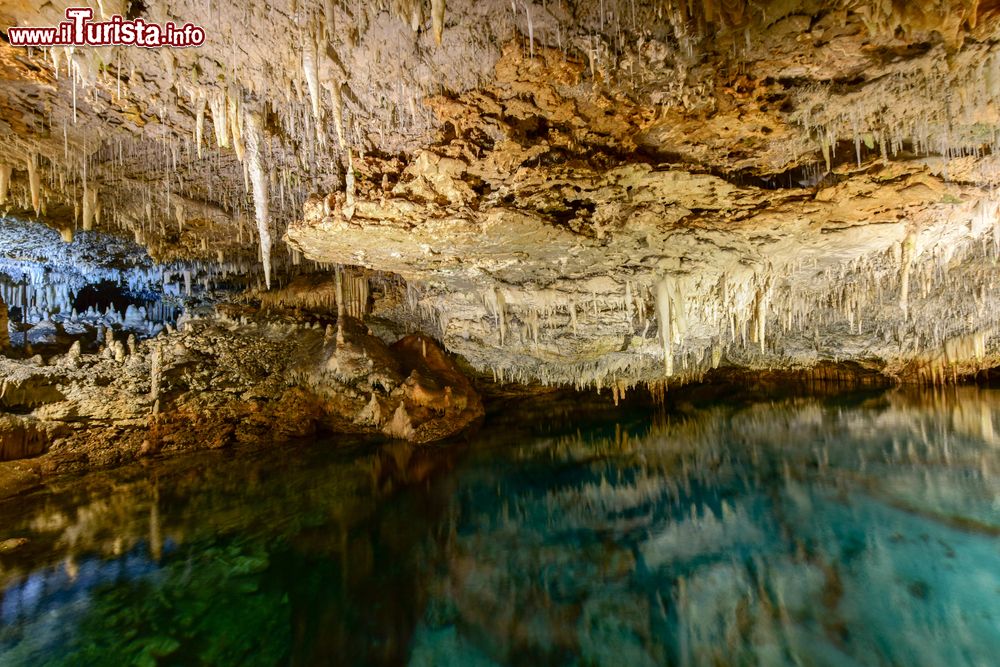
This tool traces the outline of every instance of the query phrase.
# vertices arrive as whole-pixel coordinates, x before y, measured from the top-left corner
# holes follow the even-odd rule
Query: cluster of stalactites
[[[363,320],[368,311],[369,291],[369,278],[364,272],[356,272],[347,268],[343,272],[343,298],[345,310],[347,315],[359,320]]]
[[[841,348],[863,345],[898,368],[902,360],[931,356],[942,369],[981,368],[997,361],[991,351],[992,331],[1000,325],[1000,310],[990,301],[998,282],[994,267],[1000,256],[1000,207],[986,199],[969,209],[972,219],[959,234],[951,224],[922,230],[911,223],[896,242],[838,264],[817,269],[816,260],[792,259],[780,266],[768,265],[724,272],[713,282],[705,275],[650,275],[625,281],[617,295],[605,291],[587,298],[568,290],[526,288],[498,283],[482,291],[477,299],[406,285],[408,305],[421,321],[434,323],[446,344],[453,339],[478,369],[493,373],[497,380],[611,388],[618,396],[641,381],[687,382],[726,362],[751,367],[772,367],[839,359]],[[457,338],[467,339],[471,332],[486,346],[482,353],[471,352]],[[574,348],[591,361],[573,363]],[[969,299],[944,299],[944,294],[969,294]],[[625,345],[611,350],[612,339]]]
[[[903,60],[895,73],[880,76],[857,91],[840,95],[824,89],[803,91],[793,118],[816,140],[829,172],[835,159],[838,141],[844,140],[853,143],[856,161],[860,165],[866,150],[877,154],[884,160],[905,150],[922,155],[938,154],[949,157],[981,154],[985,145],[991,153],[1000,149],[1000,133],[992,119],[1000,99],[1000,47],[976,44],[967,46],[958,54],[949,54],[944,47],[937,47],[920,61],[920,67]],[[926,105],[928,99],[941,100],[942,104]]]

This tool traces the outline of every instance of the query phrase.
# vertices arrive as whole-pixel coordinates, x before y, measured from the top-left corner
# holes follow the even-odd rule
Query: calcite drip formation
[[[1000,23],[992,6],[947,0],[904,7],[891,3],[803,0],[765,7],[749,3],[614,2],[550,3],[396,0],[351,5],[333,0],[254,3],[136,3],[108,0],[97,9],[103,17],[138,12],[148,21],[199,19],[208,38],[201,49],[60,48],[23,50],[1,43],[0,206],[9,220],[41,220],[69,247],[99,231],[146,247],[152,262],[112,274],[87,274],[184,307],[227,299],[275,308],[308,310],[335,323],[334,342],[344,342],[344,321],[365,319],[387,339],[421,331],[495,380],[609,389],[618,397],[643,384],[658,392],[724,365],[762,370],[851,361],[898,379],[945,382],[998,365],[996,271],[999,242],[996,151],[1000,121]],[[33,269],[0,281],[4,300],[26,323],[129,320],[128,313],[73,313],[70,302],[83,286],[60,271]],[[0,23],[42,25],[59,21],[66,2],[34,9],[0,1]],[[153,335],[171,319],[146,310],[142,335]]]

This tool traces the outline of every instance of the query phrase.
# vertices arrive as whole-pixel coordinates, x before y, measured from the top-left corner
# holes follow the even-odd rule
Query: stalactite
[[[318,47],[314,35],[310,32],[305,38],[302,50],[302,66],[310,97],[312,113],[318,128],[321,121],[321,106],[319,76]]]
[[[239,91],[237,90],[235,86],[231,86],[227,93],[227,115],[229,126],[229,132],[231,136],[233,147],[237,157],[240,162],[244,161],[246,150],[243,133],[243,116]]]
[[[31,153],[27,158],[27,167],[32,206],[35,212],[36,216],[40,214],[40,200],[41,176],[38,165],[38,153]]]
[[[442,42],[445,16],[445,0],[431,0],[432,25],[435,41],[439,46]]]
[[[268,180],[264,165],[262,152],[263,144],[263,126],[261,116],[255,112],[248,115],[247,122],[248,127],[247,138],[248,166],[252,187],[256,220],[260,242],[260,251],[265,277],[265,283],[268,290],[271,286],[271,255],[272,241],[270,229],[270,210]]]
[[[198,90],[195,103],[196,114],[195,139],[198,159],[202,159],[202,151],[207,100],[203,90]]]
[[[217,146],[221,148],[228,148],[230,144],[228,129],[229,125],[226,96],[224,92],[219,91],[209,102],[213,125],[216,138]]]
[[[758,287],[754,301],[753,318],[751,324],[751,342],[757,343],[761,353],[765,353],[766,337],[766,327],[769,309],[771,277],[769,276],[762,280],[762,284]]]
[[[335,81],[330,85],[330,89],[332,100],[332,113],[338,140],[338,144],[341,150],[345,150],[346,146],[344,137],[343,116],[343,102],[341,89],[342,83]]]
[[[353,164],[352,151],[348,150],[348,163],[345,176],[345,203],[342,209],[342,213],[348,220],[352,219],[355,208],[355,202],[356,186],[354,168]]]
[[[8,164],[0,164],[0,205],[6,203],[8,196],[9,188],[12,172],[12,167]]]
[[[494,317],[499,334],[499,342],[502,347],[506,339],[507,330],[506,313],[506,301],[502,291],[497,286],[492,289],[487,291],[484,295],[484,302],[488,313]]]
[[[82,226],[85,231],[93,230],[94,226],[94,222],[98,207],[98,189],[95,183],[89,183],[85,180],[83,186],[82,221]]]
[[[909,298],[911,269],[916,250],[916,233],[911,229],[901,244],[901,254],[899,277],[900,290],[899,295],[899,306],[902,311],[904,320],[909,319]]]
[[[667,377],[673,375],[673,359],[672,336],[670,316],[670,286],[666,279],[661,279],[656,286],[656,312],[658,324],[658,332],[662,343],[664,360],[664,372]]]
[[[342,268],[338,266],[335,272],[335,283],[337,307],[337,334],[336,338],[338,347],[345,343],[344,333],[344,322],[346,314],[345,294],[343,280],[343,272]]]
[[[363,321],[366,313],[369,294],[369,284],[367,275],[362,273],[358,274],[351,270],[343,269],[341,273],[341,288],[343,292],[343,303],[346,314],[356,319]]]

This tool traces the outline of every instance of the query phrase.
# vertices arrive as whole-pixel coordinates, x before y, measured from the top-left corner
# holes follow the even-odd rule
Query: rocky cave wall
[[[42,220],[69,242],[83,232],[102,231],[143,245],[155,262],[198,262],[245,275],[258,289],[247,298],[336,311],[336,295],[368,301],[369,280],[383,281],[379,297],[359,311],[400,331],[422,331],[496,379],[615,389],[693,380],[720,364],[766,370],[851,360],[898,378],[943,381],[997,365],[995,278],[1000,234],[995,186],[1000,68],[996,3],[947,0],[917,4],[852,0],[519,2],[390,0],[349,4],[333,0],[131,2],[106,0],[94,4],[96,16],[199,23],[207,33],[204,46],[189,49],[89,48],[24,49],[0,40],[0,204],[11,218]],[[70,2],[34,3],[0,1],[0,25],[55,25]],[[363,280],[345,294],[334,286],[333,268],[347,265]]]

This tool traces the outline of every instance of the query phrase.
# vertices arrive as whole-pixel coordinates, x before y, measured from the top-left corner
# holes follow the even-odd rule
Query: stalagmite
[[[12,167],[7,164],[0,164],[0,205],[6,203],[8,195],[9,187],[12,171]]]
[[[37,153],[31,153],[27,159],[27,166],[32,206],[35,212],[36,216],[40,213],[40,197],[41,177],[38,166],[38,157]]]
[[[262,149],[263,145],[263,130],[261,117],[255,112],[248,115],[247,122],[247,143],[248,165],[254,200],[256,221],[260,240],[260,251],[265,277],[265,283],[268,290],[271,286],[271,255],[272,241],[270,229],[270,206],[269,201],[268,180],[263,163]]]

